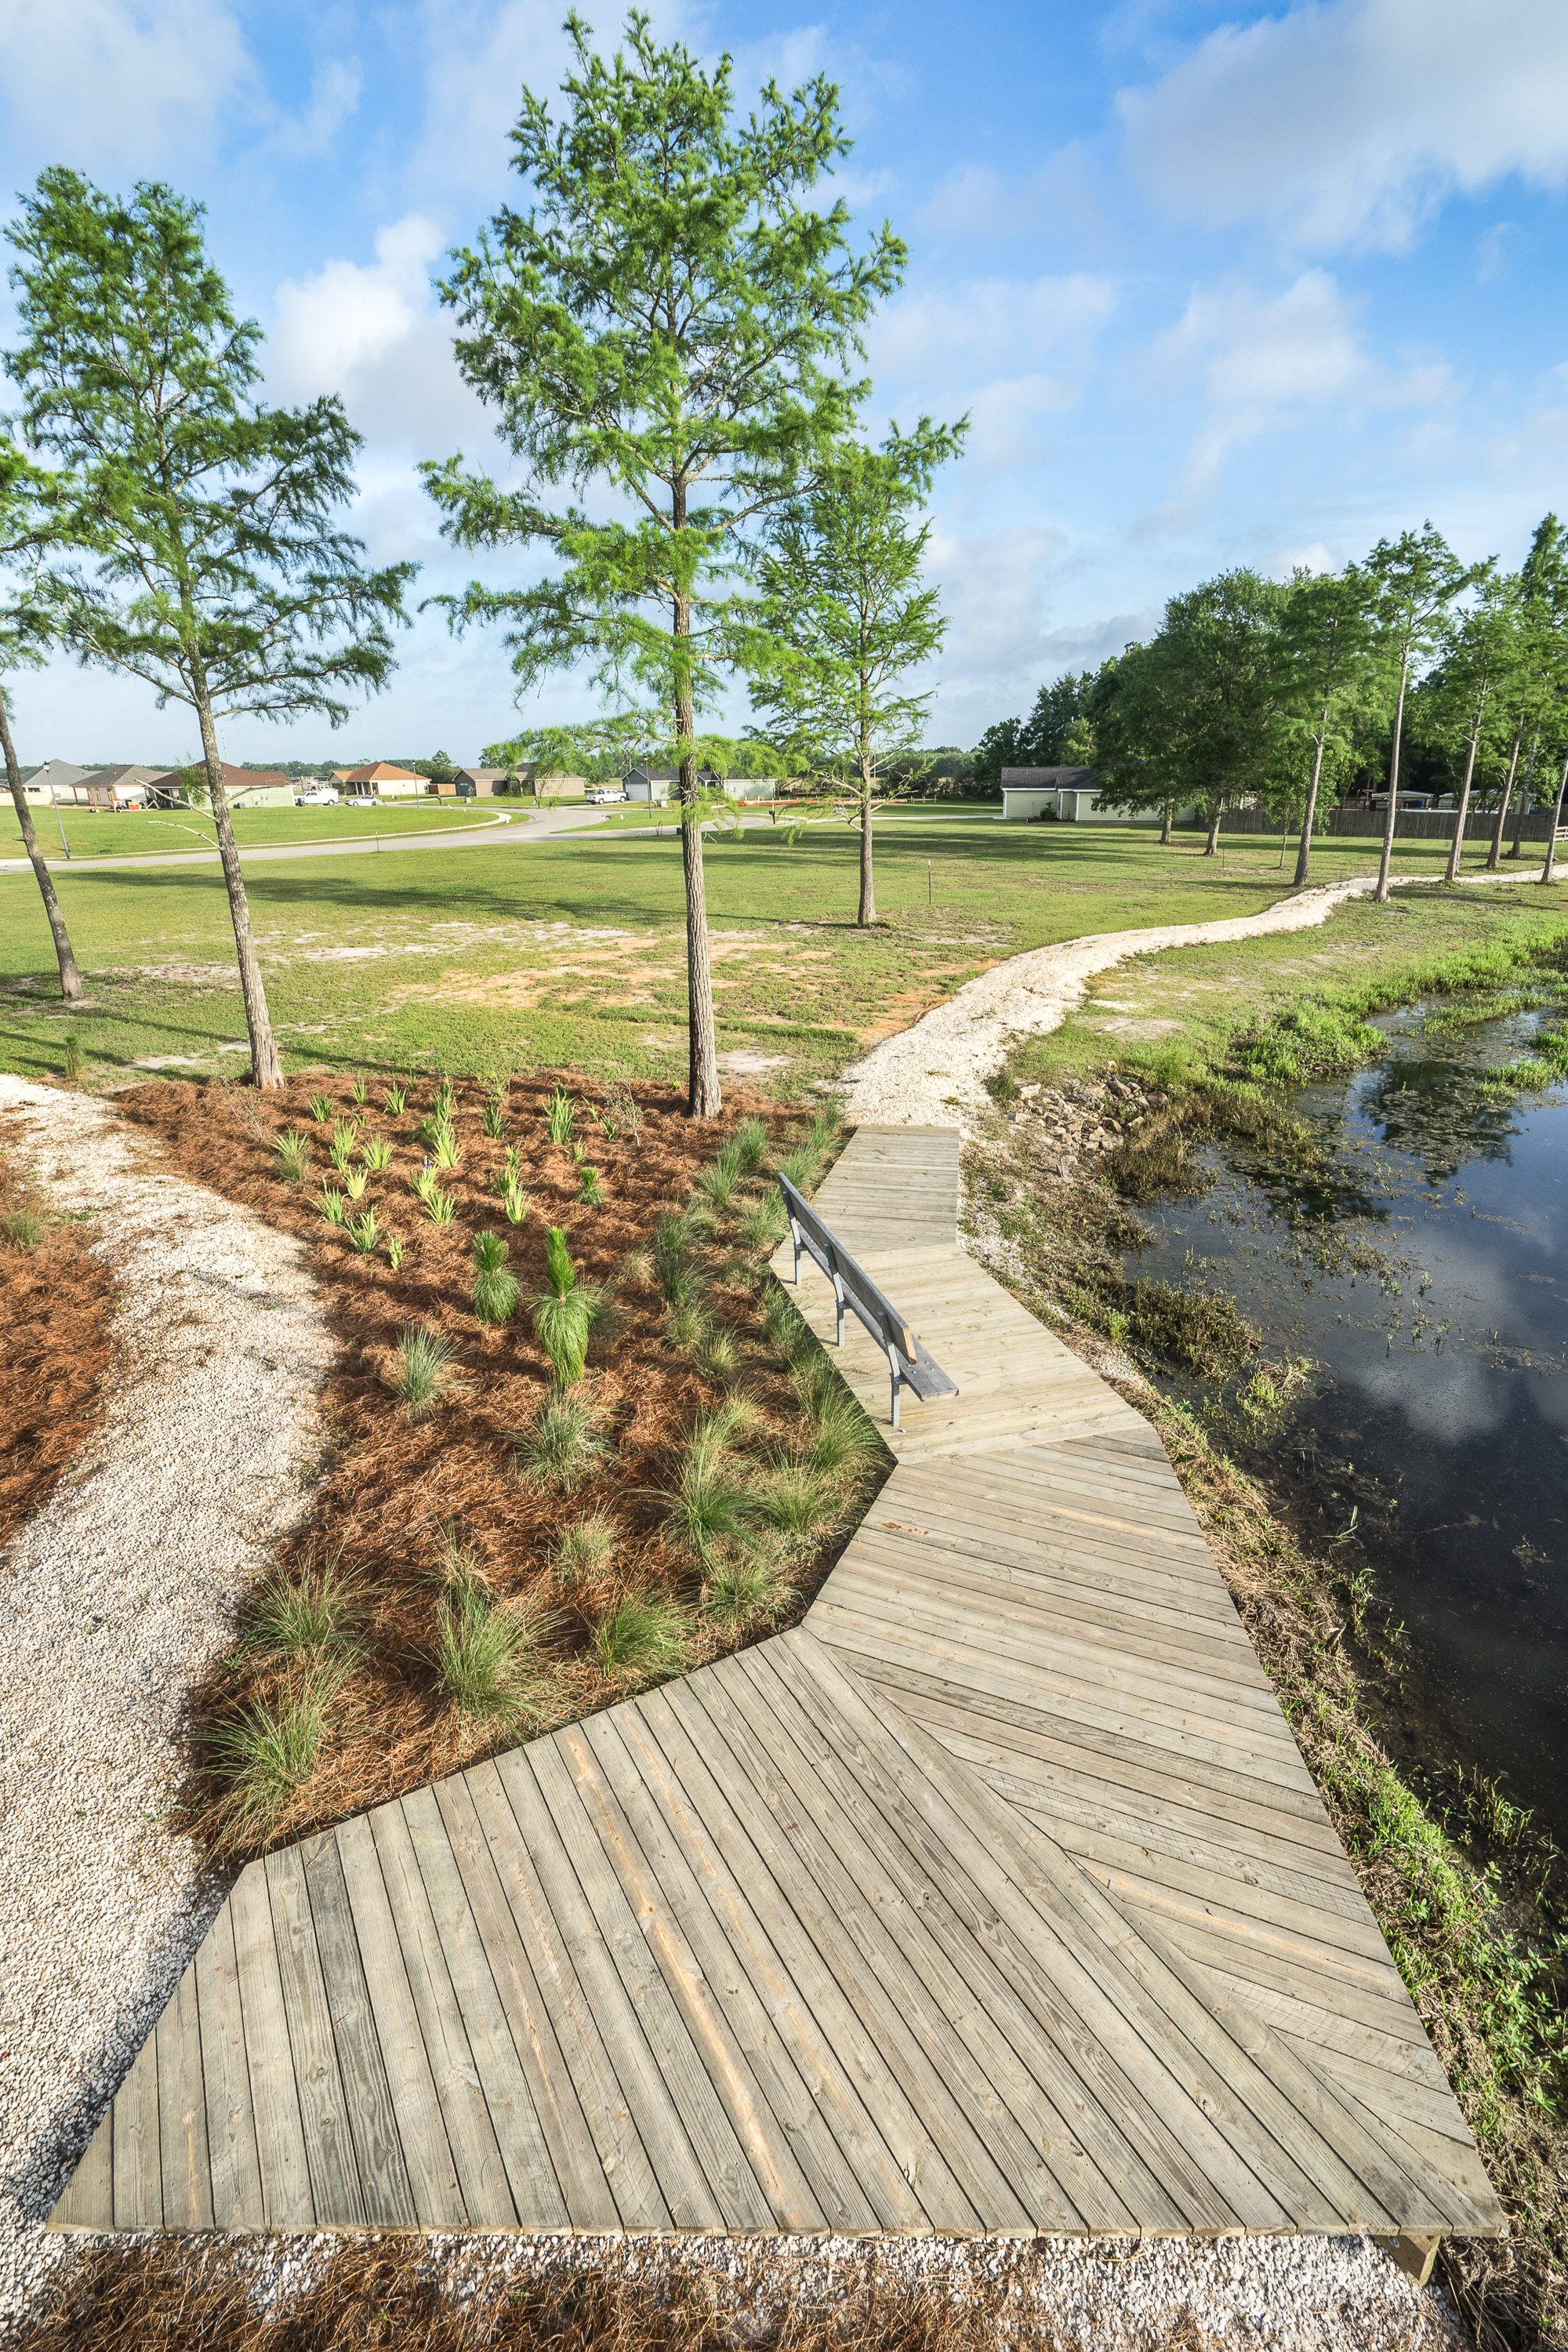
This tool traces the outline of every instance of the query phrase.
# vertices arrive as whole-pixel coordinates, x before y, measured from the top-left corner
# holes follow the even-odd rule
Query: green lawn
[[[295,842],[303,845],[324,840],[448,829],[458,824],[491,822],[502,814],[521,815],[529,804],[447,801],[382,803],[374,816],[352,807],[262,808],[235,810],[233,823],[237,840],[242,845]],[[73,856],[142,855],[216,846],[211,821],[202,812],[189,810],[114,814],[67,807],[33,809],[35,831],[47,857],[60,857],[60,822]],[[0,856],[22,856],[21,827],[8,793],[0,802]]]
[[[247,882],[275,1021],[289,1067],[446,1067],[474,1072],[564,1063],[611,1074],[684,1076],[686,998],[679,846],[676,837],[609,840],[594,833],[531,841],[510,827],[492,843],[447,851],[280,861],[253,867]],[[1193,836],[1165,849],[1144,829],[1004,825],[938,804],[916,823],[889,825],[878,848],[879,928],[855,928],[857,839],[846,827],[815,825],[793,844],[771,828],[710,842],[706,856],[721,1054],[742,1056],[737,1074],[785,1091],[837,1067],[984,967],[1017,950],[1091,931],[1246,915],[1271,903],[1286,886],[1276,850],[1244,839],[1211,861]],[[48,936],[31,875],[0,876],[0,1066],[37,1075],[61,1068],[66,1034],[75,1034],[95,1076],[108,1081],[134,1063],[193,1071],[243,1068],[244,1028],[226,898],[216,866],[56,873],[89,993],[85,1008],[60,1006]],[[1374,868],[1375,842],[1326,842],[1315,859],[1322,881]],[[1399,867],[1436,876],[1444,844],[1402,845]],[[298,815],[364,826],[352,812],[316,811]],[[1397,926],[1410,918],[1378,912],[1360,919]],[[289,813],[255,812],[251,822],[290,822]]]

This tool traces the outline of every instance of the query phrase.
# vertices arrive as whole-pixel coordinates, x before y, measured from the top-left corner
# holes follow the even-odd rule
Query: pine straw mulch
[[[702,1566],[660,1531],[694,1419],[742,1382],[762,1413],[749,1450],[785,1443],[800,1429],[798,1400],[759,1333],[760,1253],[738,1250],[731,1223],[694,1245],[709,1328],[728,1330],[738,1348],[734,1370],[706,1378],[690,1352],[669,1345],[663,1299],[646,1263],[646,1246],[660,1214],[687,1208],[696,1176],[747,1113],[761,1115],[778,1150],[799,1139],[800,1118],[766,1101],[732,1097],[721,1121],[694,1123],[667,1087],[636,1087],[641,1135],[601,1131],[611,1108],[591,1080],[550,1071],[512,1080],[499,1139],[480,1125],[490,1088],[451,1081],[462,1168],[439,1174],[458,1203],[451,1226],[432,1224],[407,1186],[427,1155],[414,1129],[431,1108],[433,1081],[413,1084],[402,1115],[355,1101],[348,1080],[303,1076],[259,1096],[247,1086],[160,1082],[118,1093],[118,1108],[159,1137],[181,1171],[306,1240],[339,1357],[321,1400],[331,1435],[309,1520],[278,1547],[273,1568],[297,1585],[331,1569],[360,1598],[369,1624],[346,1680],[332,1694],[331,1735],[302,1788],[265,1824],[235,1801],[233,1779],[217,1767],[212,1735],[242,1713],[287,1701],[300,1667],[241,1645],[193,1696],[190,1770],[176,1825],[232,1859],[328,1825],[624,1696],[638,1678],[602,1674],[591,1652],[595,1626],[626,1595],[665,1597],[679,1604],[682,1670],[773,1626],[779,1606],[751,1626],[719,1623],[702,1609]],[[607,1449],[598,1467],[565,1494],[523,1481],[512,1466],[515,1445],[550,1393],[551,1376],[524,1302],[545,1286],[545,1228],[562,1226],[587,1280],[614,1284],[617,1328],[594,1342],[579,1395],[597,1414]],[[535,1613],[546,1630],[536,1700],[521,1728],[465,1716],[445,1696],[431,1658],[454,1544],[468,1554],[498,1602]],[[393,1144],[394,1160],[363,1196],[406,1247],[395,1272],[384,1246],[362,1255],[318,1208],[333,1128],[310,1117],[315,1095]],[[416,1420],[388,1386],[401,1332],[422,1323],[461,1351],[452,1401]],[[523,1297],[510,1323],[483,1325],[471,1307],[471,1244],[479,1230],[505,1239]],[[611,1515],[621,1536],[603,1574],[564,1586],[552,1558],[561,1531],[598,1509]],[[604,1206],[584,1205],[580,1167],[546,1132],[545,1099],[559,1080],[577,1101],[577,1134],[602,1179]],[[787,1613],[805,1604],[860,1514],[849,1489],[810,1557],[791,1559]],[[514,1227],[491,1186],[510,1145],[516,1151],[531,1212]],[[281,1177],[273,1137],[293,1128],[312,1139],[310,1172],[294,1186]]]
[[[14,1140],[0,1141],[0,1549],[37,1513],[97,1423],[102,1411],[104,1380],[111,1360],[115,1278],[90,1249],[81,1223],[55,1215],[17,1166],[27,1139],[18,1121]]]
[[[738,2244],[723,2276],[673,2250],[627,2246],[584,2263],[549,2261],[521,2273],[505,2259],[490,2267],[477,2254],[460,2287],[419,2240],[386,2238],[342,2242],[322,2273],[272,2306],[258,2309],[247,2292],[247,2256],[221,2246],[200,2252],[181,2242],[101,2248],[81,2255],[43,2314],[18,2336],[17,2352],[1064,2352],[1068,2341],[1010,2289],[1005,2277],[965,2292],[942,2280],[909,2284],[870,2253],[826,2266],[826,2288],[803,2292],[790,2266]],[[1168,2325],[1148,2326],[1144,2352],[1220,2352],[1185,2311]],[[255,2241],[260,2259],[275,2252],[275,2242]],[[1107,2262],[1106,2294],[1120,2283]]]

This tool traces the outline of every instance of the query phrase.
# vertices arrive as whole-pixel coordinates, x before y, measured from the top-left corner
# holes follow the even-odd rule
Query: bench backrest
[[[777,1179],[785,1206],[804,1245],[830,1279],[835,1278],[861,1311],[864,1319],[872,1319],[881,1327],[883,1335],[912,1364],[916,1358],[916,1337],[904,1318],[872,1278],[858,1264],[782,1172]]]

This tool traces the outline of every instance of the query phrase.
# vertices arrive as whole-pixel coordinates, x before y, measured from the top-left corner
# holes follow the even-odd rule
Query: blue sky
[[[1560,0],[1328,0],[1268,15],[1154,0],[1106,8],[1002,0],[892,6],[670,3],[654,19],[708,57],[732,50],[740,93],[823,69],[840,82],[854,146],[840,184],[863,225],[889,217],[911,247],[908,281],[872,328],[873,417],[973,415],[969,454],[938,484],[931,554],[950,619],[931,740],[971,744],[991,719],[1026,709],[1040,683],[1147,632],[1167,595],[1231,564],[1338,563],[1428,515],[1468,559],[1496,552],[1517,563],[1542,511],[1568,508],[1568,325],[1563,255],[1568,163],[1568,10]],[[205,202],[212,253],[266,332],[270,393],[285,400],[336,390],[366,437],[357,525],[376,558],[416,558],[424,593],[468,571],[439,541],[414,464],[457,449],[502,461],[486,415],[458,379],[429,276],[509,192],[507,133],[521,83],[553,91],[563,72],[562,0],[4,0],[0,141],[13,189],[61,161],[115,188],[158,174]],[[340,731],[237,720],[225,732],[229,759],[477,752],[516,723],[505,654],[490,636],[452,645],[436,614],[403,636],[394,686]],[[193,748],[191,723],[141,688],[62,667],[14,683],[23,759],[162,757]],[[586,714],[590,695],[567,677],[528,703],[525,722]],[[603,43],[620,19],[585,6]]]

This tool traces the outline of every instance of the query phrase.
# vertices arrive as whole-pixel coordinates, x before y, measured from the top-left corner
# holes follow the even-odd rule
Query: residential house
[[[157,772],[142,765],[122,764],[90,772],[76,787],[77,798],[96,810],[144,809]]]
[[[62,760],[52,760],[22,771],[25,800],[31,805],[74,804],[76,786],[85,780],[89,772]]]
[[[475,766],[458,769],[456,780],[458,792],[464,796],[483,797],[506,796],[513,782],[513,772],[504,768]]]
[[[286,772],[249,770],[221,762],[220,769],[230,808],[293,807],[295,785]],[[187,774],[181,771],[169,771],[148,780],[147,800],[152,806],[169,808],[184,804]],[[189,775],[199,787],[205,777],[205,765],[193,761]]]
[[[343,772],[334,772],[334,780],[342,793],[351,798],[396,799],[419,796],[434,789],[429,779],[387,761],[374,761]]]
[[[647,800],[654,805],[666,805],[679,784],[680,771],[676,768],[658,769],[632,768],[624,778],[624,788],[629,801]],[[753,801],[776,799],[779,784],[777,778],[748,777],[721,778],[710,771],[703,773],[699,780],[701,783],[719,786],[735,800]]]

